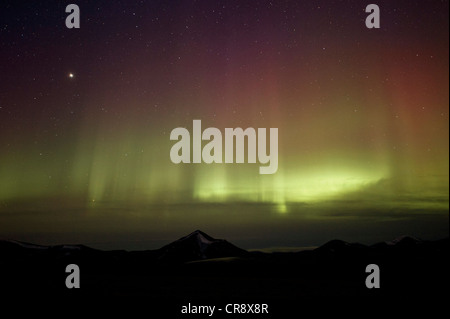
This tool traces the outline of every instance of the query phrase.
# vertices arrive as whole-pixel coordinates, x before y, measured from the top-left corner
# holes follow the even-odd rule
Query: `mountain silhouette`
[[[247,251],[237,247],[223,239],[216,239],[199,230],[197,230],[188,235],[159,249],[159,259],[166,261],[190,261],[228,257],[242,257],[249,254]]]
[[[186,296],[206,296],[204,291],[210,292],[221,302],[221,296],[236,295],[238,289],[243,289],[236,296],[252,296],[262,300],[297,300],[301,296],[324,295],[371,296],[380,294],[394,296],[401,294],[408,296],[426,293],[430,295],[440,293],[439,287],[448,283],[448,254],[449,238],[436,241],[420,241],[408,236],[369,246],[337,240],[332,240],[313,250],[297,252],[248,252],[223,239],[216,239],[198,230],[156,250],[132,251],[117,250],[107,251],[97,250],[81,245],[64,245],[44,246],[10,240],[0,240],[0,281],[4,293],[21,295],[24,291],[33,292],[37,295],[58,296],[62,294],[69,296],[74,292],[68,290],[64,284],[67,275],[65,271],[67,265],[75,264],[80,267],[82,275],[82,293],[91,296],[128,296],[149,296],[155,300],[159,298],[177,298],[185,300]],[[375,291],[365,288],[366,268],[370,264],[378,264],[382,272],[382,289]]]

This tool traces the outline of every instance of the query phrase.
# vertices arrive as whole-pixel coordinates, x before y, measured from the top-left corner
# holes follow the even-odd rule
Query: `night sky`
[[[408,234],[428,240],[449,236],[449,1],[210,1],[15,1],[3,0],[0,5],[0,237],[45,244],[80,243],[103,249],[153,249],[199,228],[214,237],[224,238],[244,248],[316,246],[335,238],[368,244]],[[279,168],[274,175],[259,175],[259,164],[172,164],[170,132],[178,126],[192,130],[192,120],[201,119],[203,128],[278,128]],[[81,29],[67,29],[65,6],[75,2],[81,9]],[[367,29],[365,7],[374,2],[381,8],[381,29]]]

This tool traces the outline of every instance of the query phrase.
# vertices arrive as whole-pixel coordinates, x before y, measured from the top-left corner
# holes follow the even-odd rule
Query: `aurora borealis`
[[[449,44],[448,1],[376,1],[381,9],[381,30],[365,28],[365,3],[360,1],[94,1],[74,1],[81,9],[81,29],[68,29],[64,26],[66,1],[7,1],[0,3],[0,236],[41,243],[78,242],[102,248],[149,248],[199,228],[248,248],[297,245],[316,245],[333,238],[369,243],[405,234],[432,239],[448,236],[449,198]],[[259,164],[173,164],[170,159],[170,131],[179,126],[191,130],[194,119],[200,119],[204,127],[278,128],[278,171],[272,175],[258,175]]]

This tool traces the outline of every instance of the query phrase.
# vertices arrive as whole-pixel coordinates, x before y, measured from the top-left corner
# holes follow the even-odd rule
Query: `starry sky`
[[[45,244],[80,243],[103,249],[153,249],[199,228],[214,237],[224,238],[244,248],[258,248],[319,245],[334,238],[365,243],[391,239],[404,234],[435,240],[449,235],[449,1],[376,1],[381,10],[381,29],[366,29],[365,1],[236,1],[201,0],[160,1],[18,1],[4,0],[0,7],[0,237]],[[203,128],[278,128],[279,165],[276,175],[259,175],[259,164],[173,164],[170,159],[170,132],[177,127],[192,129],[192,120],[201,119]],[[81,9],[81,29],[67,29],[65,6],[75,2]]]

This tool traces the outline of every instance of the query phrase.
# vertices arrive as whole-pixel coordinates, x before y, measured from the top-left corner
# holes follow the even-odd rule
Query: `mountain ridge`
[[[340,296],[344,294],[353,296],[383,294],[397,296],[400,292],[407,296],[423,293],[439,292],[439,286],[448,281],[448,238],[436,241],[419,241],[404,239],[393,245],[385,243],[370,246],[338,240],[332,240],[315,249],[296,252],[248,252],[222,239],[216,239],[201,231],[195,231],[158,249],[143,251],[96,250],[80,245],[37,246],[10,241],[0,241],[0,280],[4,292],[16,291],[19,295],[24,291],[56,295],[65,294],[69,296],[74,292],[68,290],[65,285],[67,264],[76,264],[81,268],[82,292],[92,296],[109,295],[149,296],[153,298],[172,297],[184,298],[192,295],[205,296],[205,292],[214,292],[218,295],[229,296],[238,293],[244,296],[256,296],[262,300],[266,298],[288,298],[319,294]],[[380,265],[382,273],[382,290],[372,291],[365,286],[366,268],[370,264]]]
[[[129,252],[143,252],[148,251],[159,252],[164,255],[189,243],[198,246],[197,257],[204,259],[208,259],[208,254],[205,254],[211,247],[220,245],[233,251],[239,255],[251,253],[248,251],[236,246],[224,239],[217,239],[198,229],[160,248],[148,250],[103,250],[90,247],[83,244],[69,244],[43,245],[26,242],[10,239],[0,239],[0,250],[9,246],[9,248],[39,250],[88,250],[102,252],[112,252],[116,251]],[[356,242],[349,242],[338,239],[331,240],[315,248],[312,248],[311,251],[333,251],[349,249],[353,249],[399,247],[399,246],[408,247],[419,245],[424,245],[431,242],[447,241],[448,237],[438,240],[422,240],[413,236],[403,235],[391,240],[379,242],[370,245],[366,245]],[[237,257],[235,256],[220,256],[223,257]],[[257,253],[258,250],[251,250]],[[272,252],[278,253],[276,250]]]

